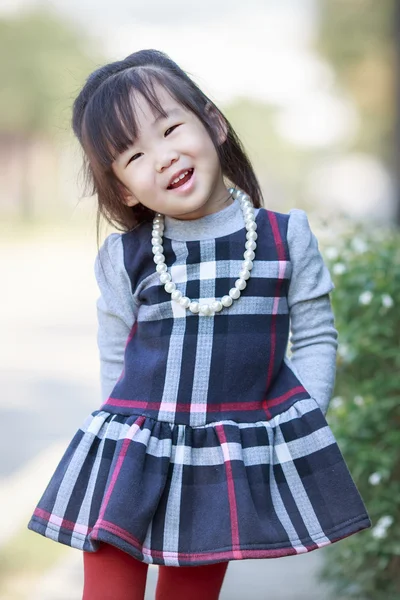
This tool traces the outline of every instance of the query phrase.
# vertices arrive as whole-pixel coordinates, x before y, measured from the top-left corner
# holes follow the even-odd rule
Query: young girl
[[[287,215],[262,207],[262,195],[254,171],[230,123],[194,82],[164,53],[147,49],[94,71],[74,103],[73,127],[86,155],[86,170],[98,198],[100,213],[123,232],[109,235],[99,250],[94,269],[101,293],[98,303],[98,340],[101,364],[102,406],[88,417],[71,442],[30,521],[29,528],[52,539],[84,551],[84,600],[143,600],[148,564],[160,565],[156,599],[217,600],[229,560],[272,558],[309,552],[371,526],[368,514],[325,418],[334,383],[337,340],[329,294],[334,287],[304,211],[293,208]],[[291,330],[292,358],[285,356]]]

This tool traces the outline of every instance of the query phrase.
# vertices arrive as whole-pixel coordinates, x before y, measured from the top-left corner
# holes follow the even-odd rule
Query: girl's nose
[[[174,151],[169,151],[171,152],[165,153],[156,160],[156,169],[158,172],[162,172],[166,169],[168,168],[179,159],[179,155],[178,153]]]

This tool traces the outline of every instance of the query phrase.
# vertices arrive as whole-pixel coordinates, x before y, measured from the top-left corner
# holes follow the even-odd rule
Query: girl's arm
[[[292,345],[290,362],[299,379],[307,391],[318,403],[325,416],[335,384],[337,343],[338,333],[334,325],[334,319],[329,294],[335,288],[329,272],[319,251],[317,239],[311,231],[306,213],[299,209],[294,209],[289,212],[288,236],[287,236],[292,267],[288,298],[291,329],[290,341]]]
[[[137,307],[133,300],[130,280],[125,268],[121,234],[113,233],[107,237],[100,249],[95,261],[95,274],[101,294],[97,301],[98,332],[97,337],[100,359],[101,393],[103,402],[108,398],[123,370],[125,346],[130,332],[135,322],[137,313]]]

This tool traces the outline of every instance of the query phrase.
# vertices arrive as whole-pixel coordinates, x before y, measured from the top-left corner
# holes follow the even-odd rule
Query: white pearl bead
[[[176,285],[174,282],[168,281],[164,286],[165,291],[172,294],[175,290],[176,289]]]
[[[190,304],[190,299],[188,297],[184,296],[182,296],[179,300],[179,304],[184,308],[188,308]]]
[[[161,283],[165,284],[166,283],[169,281],[171,281],[171,274],[167,272],[162,272],[164,273],[161,273],[159,278]]]
[[[245,259],[253,260],[255,258],[255,254],[253,250],[246,250],[243,255]]]
[[[224,307],[230,307],[232,304],[233,300],[231,296],[230,295],[226,295],[221,298],[221,302]]]
[[[200,313],[203,315],[207,316],[211,314],[211,309],[209,305],[210,304],[200,304]]]
[[[245,243],[245,247],[252,250],[256,249],[257,245],[255,241],[251,240],[249,240]]]
[[[179,302],[179,301],[182,296],[183,295],[181,291],[177,289],[176,289],[172,292],[171,296],[173,300]]]
[[[165,262],[165,258],[163,254],[159,253],[157,254],[155,254],[153,259],[156,264],[164,263]]]
[[[189,306],[189,310],[194,314],[198,314],[200,309],[200,306],[198,302],[191,302]]]
[[[222,301],[213,301],[211,305],[211,309],[215,312],[219,312],[222,310],[223,306],[221,302]]]
[[[205,316],[220,312],[224,307],[228,307],[232,305],[233,301],[239,298],[242,290],[246,288],[255,255],[254,251],[258,245],[254,242],[257,238],[254,207],[248,194],[230,187],[228,191],[233,198],[239,201],[247,230],[246,235],[245,251],[243,255],[244,259],[239,275],[239,279],[235,280],[235,287],[230,289],[228,295],[223,296],[220,301],[216,300],[210,304],[201,304],[198,302],[192,302],[187,296],[183,296],[182,292],[176,288],[176,284],[172,282],[172,275],[168,273],[164,255],[163,240],[163,234],[165,225],[163,213],[157,213],[153,220],[153,226],[151,243],[157,272],[160,276],[160,282],[164,284],[164,289],[171,294],[172,299],[180,304],[182,307],[187,308],[194,314],[200,313]]]
[[[235,287],[229,290],[229,296],[233,299],[237,299],[239,298],[241,293],[239,289]]]
[[[251,271],[253,267],[253,262],[251,261],[253,260],[247,259],[242,262],[242,268]]]
[[[244,278],[240,278],[235,281],[235,287],[240,290],[244,290],[246,288],[247,284],[246,280]]]

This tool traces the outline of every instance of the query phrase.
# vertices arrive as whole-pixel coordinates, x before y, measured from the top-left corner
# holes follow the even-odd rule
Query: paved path
[[[95,304],[97,289],[93,274],[94,243],[84,239],[77,239],[66,243],[56,237],[43,239],[40,243],[26,243],[11,247],[0,241],[0,274],[6,294],[2,294],[0,357],[0,384],[3,392],[0,398],[0,417],[2,421],[2,435],[0,439],[0,510],[9,517],[0,530],[0,544],[10,540],[15,532],[25,524],[27,515],[34,507],[66,444],[88,413],[98,407],[99,397]],[[322,561],[324,549],[306,555],[270,560],[249,560],[230,563],[220,600],[324,600],[327,596],[325,589],[316,582],[316,570]],[[30,587],[30,593],[22,600],[80,600],[82,585],[81,552],[68,549],[63,559]],[[153,599],[158,569],[150,566],[146,600]],[[15,443],[15,433],[23,443]],[[10,595],[5,600],[14,600]]]
[[[232,562],[229,566],[219,600],[324,600],[329,598],[323,586],[316,584],[315,573],[321,562],[322,549],[306,555],[268,560],[251,560]],[[82,558],[80,552],[71,550],[71,554],[40,580],[32,591],[29,600],[81,600],[82,586]],[[157,567],[149,566],[145,600],[154,600],[155,591],[157,580]]]

